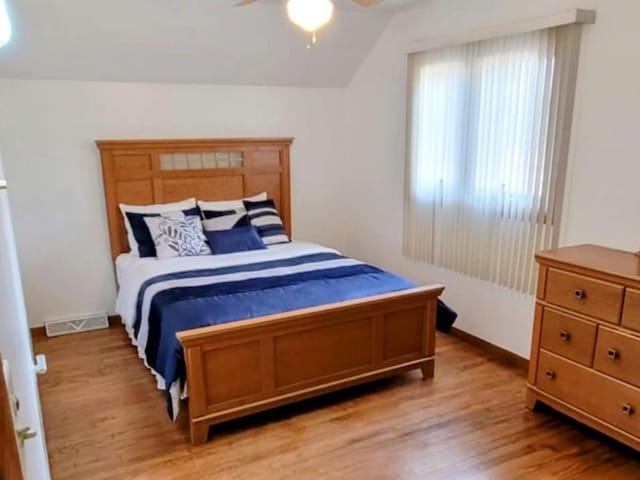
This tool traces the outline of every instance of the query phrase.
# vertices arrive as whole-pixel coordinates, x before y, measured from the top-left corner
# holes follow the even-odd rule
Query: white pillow
[[[210,255],[211,253],[206,237],[203,233],[201,221],[197,216],[189,216],[181,218],[175,218],[164,216],[158,217],[145,217],[144,220],[148,227],[155,244],[158,259],[205,255]]]
[[[254,196],[236,200],[218,201],[198,201],[197,204],[201,210],[216,211],[227,211],[234,210],[238,213],[242,213],[246,212],[243,202],[244,200],[251,201],[263,201],[268,199],[266,191]]]
[[[196,198],[190,198],[179,202],[168,203],[164,204],[138,205],[119,204],[120,210],[123,216],[131,255],[134,256],[139,256],[138,246],[130,224],[126,215],[127,212],[134,213],[140,213],[159,214],[187,210],[196,207]]]

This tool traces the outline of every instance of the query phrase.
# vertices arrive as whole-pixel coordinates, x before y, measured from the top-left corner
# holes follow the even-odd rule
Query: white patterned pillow
[[[193,216],[188,216],[179,218],[164,216],[159,217],[147,217],[144,219],[149,229],[150,233],[155,245],[158,258],[169,258],[204,255],[210,255],[211,251],[202,230],[202,225],[199,217]]]

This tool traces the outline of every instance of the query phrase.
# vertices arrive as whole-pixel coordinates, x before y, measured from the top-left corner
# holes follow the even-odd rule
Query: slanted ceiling
[[[235,9],[233,0],[8,0],[14,31],[13,41],[0,51],[0,77],[142,82],[339,87],[346,85],[395,12],[419,2],[412,0],[387,0],[383,6],[367,9],[352,6],[348,0],[335,0],[337,9],[333,21],[319,35],[319,43],[310,50],[306,48],[309,38],[287,20],[284,0],[264,0],[252,6]]]

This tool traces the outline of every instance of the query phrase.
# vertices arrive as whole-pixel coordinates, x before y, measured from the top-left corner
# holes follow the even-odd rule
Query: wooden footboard
[[[177,333],[184,350],[189,390],[189,409],[192,444],[206,443],[210,426],[221,422],[403,371],[421,368],[424,378],[431,378],[434,372],[435,330],[437,299],[445,288],[441,286],[429,286],[378,296],[296,311]]]

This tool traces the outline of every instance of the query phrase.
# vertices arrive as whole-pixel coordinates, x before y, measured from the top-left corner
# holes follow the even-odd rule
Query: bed
[[[119,291],[116,309],[141,357],[156,376],[159,387],[167,392],[169,412],[175,418],[180,406],[179,399],[188,397],[191,440],[194,445],[206,442],[210,425],[404,371],[420,369],[424,378],[431,378],[434,372],[436,307],[443,286],[414,287],[410,282],[322,246],[296,241],[259,251],[164,260],[131,257],[123,220],[117,207],[121,203],[142,205],[171,202],[192,196],[206,201],[247,197],[264,191],[275,201],[288,234],[292,234],[291,221],[289,159],[291,139],[206,139],[198,140],[98,141],[102,162],[105,195],[112,256],[115,261]]]

